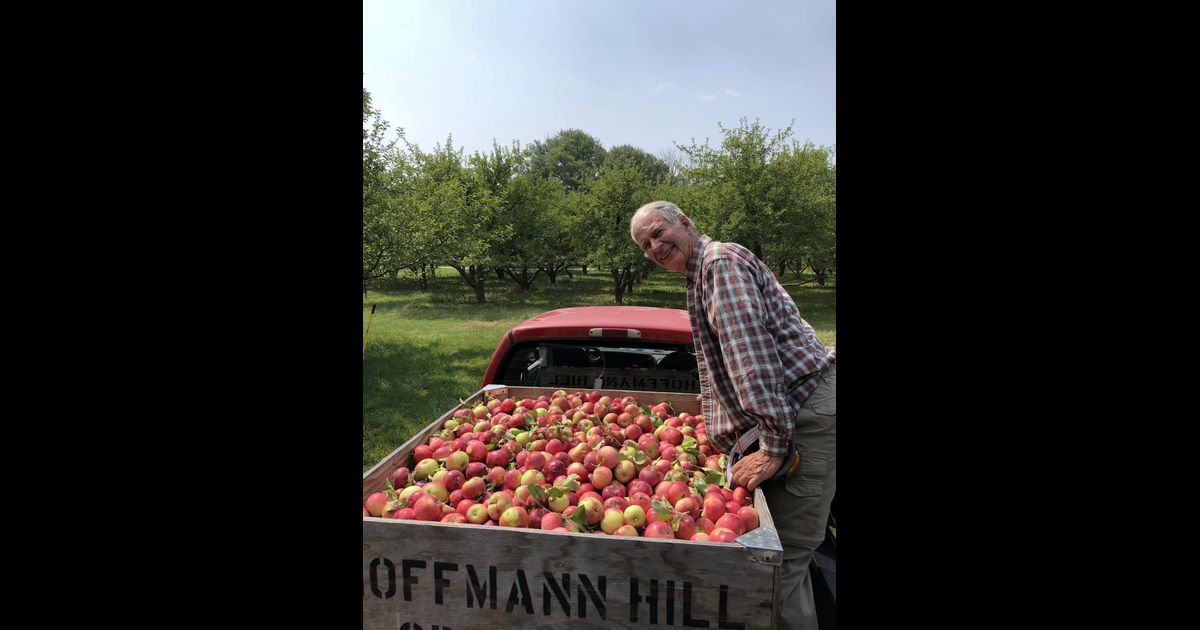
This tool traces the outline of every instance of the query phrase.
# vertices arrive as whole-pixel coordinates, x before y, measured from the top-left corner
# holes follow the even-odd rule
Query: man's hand
[[[760,450],[744,457],[732,468],[732,481],[736,484],[746,487],[749,491],[753,492],[759,484],[771,478],[787,460],[787,457],[772,457]]]

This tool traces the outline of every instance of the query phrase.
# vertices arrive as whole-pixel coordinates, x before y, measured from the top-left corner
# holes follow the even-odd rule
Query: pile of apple
[[[534,399],[488,398],[476,407],[458,409],[427,442],[414,448],[412,469],[404,465],[393,471],[385,491],[372,494],[364,502],[363,516],[509,527],[527,527],[560,532],[587,533],[720,542],[729,542],[760,524],[745,487],[724,488],[726,459],[708,443],[702,416],[673,412],[669,402],[640,407],[631,395],[617,400],[598,391],[571,393],[561,390]]]

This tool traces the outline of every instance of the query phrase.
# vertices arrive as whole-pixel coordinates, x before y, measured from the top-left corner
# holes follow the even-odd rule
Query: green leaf
[[[546,492],[538,485],[531,483],[526,486],[532,498],[540,505],[546,506],[547,497]]]
[[[669,516],[672,512],[672,506],[664,498],[657,497],[652,500],[652,509],[659,515],[665,517]]]
[[[720,470],[709,468],[701,468],[704,472],[704,479],[708,484],[719,483],[724,477],[724,472]]]
[[[577,508],[568,519],[578,524],[583,531],[590,531],[590,528],[587,522],[585,511],[582,509]]]

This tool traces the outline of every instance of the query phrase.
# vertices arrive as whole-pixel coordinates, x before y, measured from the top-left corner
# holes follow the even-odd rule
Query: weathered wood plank
[[[559,533],[522,529],[364,518],[363,586],[364,628],[401,628],[406,622],[430,630],[435,624],[444,629],[516,627],[551,630],[566,628],[635,628],[663,626],[754,629],[771,627],[776,567],[757,563],[741,545]]]

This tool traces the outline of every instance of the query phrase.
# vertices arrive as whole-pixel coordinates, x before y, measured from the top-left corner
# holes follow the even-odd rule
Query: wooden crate
[[[782,548],[761,490],[754,491],[754,506],[760,515],[760,527],[727,544],[555,532],[541,530],[363,517],[363,628],[399,630],[468,630],[476,628],[531,628],[535,629],[638,628],[650,625],[748,630],[774,628]],[[453,408],[363,475],[363,498],[382,490],[393,469],[401,465],[412,466],[411,456],[459,407]],[[694,394],[604,390],[604,394],[616,397],[633,395],[641,405],[668,401],[676,411],[699,412]],[[533,398],[551,392],[543,389],[491,385],[464,401],[472,406],[489,395]]]

